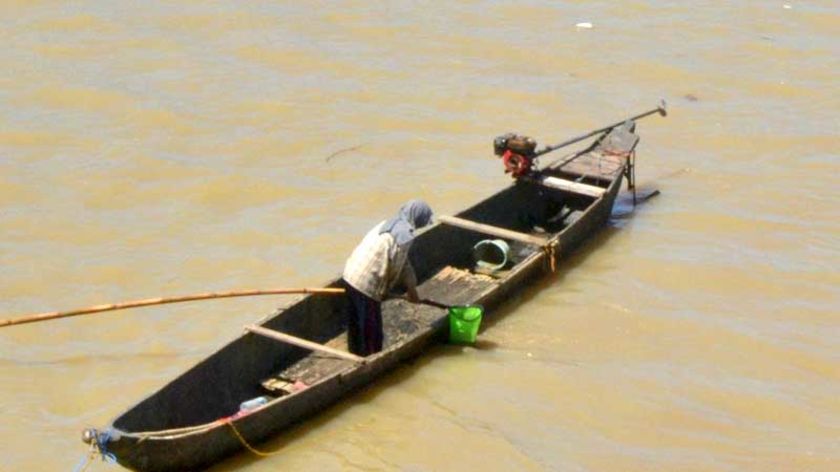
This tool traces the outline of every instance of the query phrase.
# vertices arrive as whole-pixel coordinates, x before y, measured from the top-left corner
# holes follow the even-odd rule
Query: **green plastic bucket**
[[[448,314],[450,330],[449,341],[453,343],[465,343],[470,344],[475,342],[477,333],[480,325],[483,313],[483,307],[476,305],[469,305],[467,306],[454,306],[449,308]]]

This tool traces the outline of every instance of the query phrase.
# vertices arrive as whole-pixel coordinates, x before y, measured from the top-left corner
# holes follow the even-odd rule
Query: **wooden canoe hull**
[[[250,444],[255,445],[332,404],[348,394],[368,384],[403,361],[418,355],[430,344],[445,341],[448,333],[447,310],[427,305],[412,305],[402,300],[388,300],[383,305],[383,318],[394,320],[394,334],[382,352],[367,358],[365,363],[320,357],[301,348],[284,344],[249,333],[239,337],[117,418],[105,432],[110,438],[103,443],[121,464],[131,469],[149,471],[192,470],[202,469],[242,450],[244,446],[234,429]],[[457,215],[462,218],[522,231],[530,229],[528,219],[544,211],[542,199],[580,209],[572,222],[548,235],[557,248],[553,254],[539,248],[519,247],[520,255],[512,269],[498,280],[473,281],[447,265],[466,266],[471,246],[486,237],[440,223],[418,235],[412,248],[412,260],[417,272],[421,296],[443,304],[478,304],[485,307],[485,316],[492,316],[493,309],[531,281],[549,272],[549,256],[558,263],[606,224],[621,185],[623,169],[619,168],[604,184],[605,192],[599,197],[564,194],[560,191],[520,181]],[[333,342],[341,336],[346,300],[342,297],[308,296],[264,321],[261,325],[318,342]],[[279,371],[300,375],[309,386],[305,390],[281,397],[246,415],[233,419],[240,402],[259,395],[258,381]],[[339,286],[340,280],[334,280],[326,286]]]

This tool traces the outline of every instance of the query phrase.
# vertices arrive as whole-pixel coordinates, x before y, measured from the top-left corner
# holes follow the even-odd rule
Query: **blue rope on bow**
[[[82,472],[86,470],[92,459],[98,455],[102,461],[112,464],[116,462],[116,456],[107,449],[107,445],[111,438],[109,431],[98,432],[96,429],[91,428],[83,431],[83,441],[91,445],[88,453],[75,468],[73,472]]]
[[[96,448],[103,461],[110,463],[116,463],[116,456],[112,453],[107,450],[107,445],[110,440],[110,435],[108,431],[106,431],[96,434],[95,439]]]

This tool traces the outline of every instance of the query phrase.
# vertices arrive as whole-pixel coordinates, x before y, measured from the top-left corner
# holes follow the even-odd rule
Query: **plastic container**
[[[256,409],[268,403],[269,399],[267,396],[261,396],[245,401],[240,404],[240,412],[248,412]]]
[[[449,308],[448,314],[450,330],[449,336],[450,343],[471,344],[475,342],[477,334],[483,314],[483,307],[476,305],[469,305],[467,306],[454,306]]]
[[[478,242],[473,248],[473,257],[479,267],[494,272],[502,269],[508,264],[510,253],[510,247],[504,240],[498,239],[486,239]]]

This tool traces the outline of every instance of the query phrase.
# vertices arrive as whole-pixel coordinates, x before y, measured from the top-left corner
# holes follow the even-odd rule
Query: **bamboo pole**
[[[15,325],[88,314],[155,305],[201,300],[262,295],[311,294],[344,294],[344,288],[297,288],[291,289],[283,288],[281,289],[249,290],[222,292],[213,292],[174,297],[146,299],[122,302],[113,304],[99,305],[80,309],[65,311],[48,312],[28,315],[10,319],[0,320],[0,328]]]

